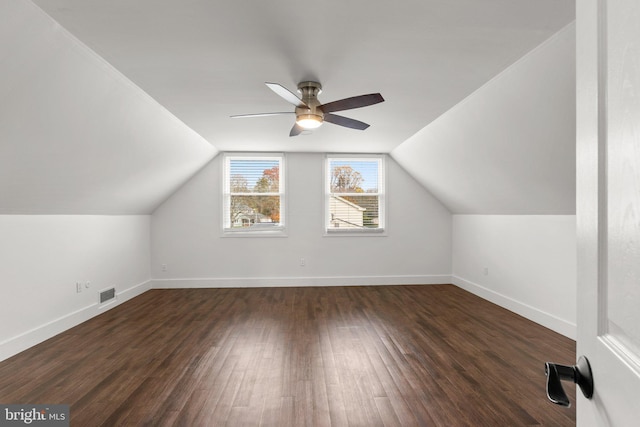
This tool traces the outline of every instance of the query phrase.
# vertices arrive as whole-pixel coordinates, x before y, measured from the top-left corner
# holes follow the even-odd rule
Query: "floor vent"
[[[115,288],[111,288],[100,292],[99,296],[100,298],[100,303],[102,303],[106,302],[115,298]]]

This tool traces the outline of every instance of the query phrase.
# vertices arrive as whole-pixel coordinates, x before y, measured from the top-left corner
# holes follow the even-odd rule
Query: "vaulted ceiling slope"
[[[155,0],[32,0],[75,36],[217,148],[226,151],[286,151],[389,152],[574,19],[574,0],[405,0],[401,1],[359,0],[325,0],[319,3],[302,3],[296,0],[251,1]],[[311,135],[294,138],[288,136],[294,119],[288,116],[232,120],[230,115],[294,109],[266,87],[263,82],[278,82],[295,91],[297,82],[316,79],[324,86],[319,98],[323,102],[374,92],[381,92],[387,102],[370,107],[344,112],[346,116],[369,123],[371,127],[363,132],[326,124]]]
[[[200,136],[71,35],[29,1],[3,0],[0,4],[0,158],[0,214],[148,214],[216,154],[217,150]]]
[[[392,151],[391,156],[447,206],[455,214],[575,214],[575,25],[571,24],[538,47]]]
[[[413,136],[574,19],[574,0],[410,0],[399,2],[360,0],[328,0],[311,8],[294,0],[260,2],[180,0],[0,0],[0,110],[0,213],[61,213],[132,214],[149,213],[219,151],[391,152],[397,148],[425,159]],[[347,112],[343,115],[372,124],[363,132],[326,124],[310,135],[288,138],[292,120],[289,116],[234,120],[229,115],[286,110],[290,106],[264,86],[265,81],[278,82],[292,89],[302,80],[318,80],[323,84],[322,102],[379,91],[387,102]],[[397,157],[426,187],[438,190],[432,179],[424,179],[398,151]],[[439,194],[455,210],[465,211],[451,203],[448,190]]]

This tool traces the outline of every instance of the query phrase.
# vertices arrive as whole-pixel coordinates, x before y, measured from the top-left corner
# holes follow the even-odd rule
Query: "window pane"
[[[330,160],[330,191],[333,193],[374,193],[378,192],[378,176],[379,172],[378,167],[379,163],[377,159],[373,160],[349,159],[340,159],[338,160]]]
[[[282,179],[284,160],[283,156],[248,154],[250,155],[225,156],[223,226],[224,230],[247,231],[254,231],[283,230],[285,220],[284,215],[284,183]]]
[[[329,228],[352,229],[375,228],[379,228],[379,199],[377,195],[347,196],[338,196],[330,195],[329,205],[330,221]]]
[[[279,225],[280,221],[280,196],[260,196],[250,195],[244,196],[232,195],[230,198],[230,220],[231,228],[243,228],[259,225],[263,226],[274,225]]]
[[[376,229],[380,231],[384,229],[382,198],[384,189],[382,187],[382,157],[335,157],[328,158],[327,179],[326,184],[328,189],[327,208],[327,230],[344,230],[348,231]]]
[[[230,159],[229,164],[229,178],[230,192],[235,193],[256,192],[260,193],[269,192],[279,193],[279,160],[275,159],[245,159],[239,158],[237,159]]]

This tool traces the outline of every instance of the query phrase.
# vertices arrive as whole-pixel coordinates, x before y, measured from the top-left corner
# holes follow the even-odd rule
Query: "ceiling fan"
[[[369,127],[369,124],[357,120],[334,114],[335,111],[341,111],[363,107],[379,103],[384,101],[383,97],[378,93],[362,95],[343,99],[323,104],[318,101],[317,96],[323,90],[319,82],[306,81],[298,84],[299,97],[280,84],[267,82],[266,85],[278,95],[296,107],[295,111],[236,115],[230,117],[235,118],[260,117],[273,115],[296,114],[296,121],[290,132],[289,136],[296,136],[307,130],[314,129],[320,126],[323,122],[327,122],[352,129],[363,130]]]

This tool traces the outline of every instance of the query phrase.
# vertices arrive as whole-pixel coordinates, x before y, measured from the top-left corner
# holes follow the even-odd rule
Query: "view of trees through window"
[[[380,228],[380,181],[380,159],[336,159],[329,159],[329,189],[330,195],[328,208],[329,212],[329,229],[353,229]]]
[[[256,159],[242,158],[229,158],[228,163],[228,188],[227,205],[229,222],[227,228],[265,227],[281,225],[281,209],[280,158],[260,158]]]
[[[224,172],[224,231],[284,231],[285,215],[284,154],[244,154],[225,155]],[[347,156],[326,156],[326,167],[325,230],[333,232],[384,232],[384,203],[383,156],[377,155]]]

